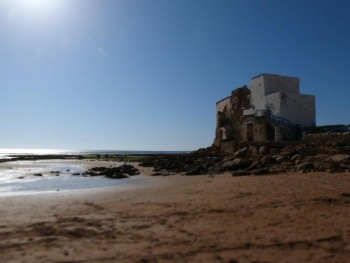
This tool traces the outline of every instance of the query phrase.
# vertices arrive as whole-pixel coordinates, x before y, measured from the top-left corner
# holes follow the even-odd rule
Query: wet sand
[[[144,185],[131,185],[120,187],[114,187],[10,197],[1,197],[0,202],[1,219],[0,224],[0,262],[232,262],[346,262],[350,257],[350,173],[335,174],[321,173],[299,174],[233,177],[229,174],[211,176],[187,176],[149,177]]]

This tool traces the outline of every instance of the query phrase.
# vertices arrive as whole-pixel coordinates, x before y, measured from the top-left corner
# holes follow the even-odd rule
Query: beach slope
[[[346,262],[350,257],[350,173],[337,174],[319,173],[305,174],[286,174],[259,176],[233,177],[229,174],[210,176],[187,176],[149,177],[148,183],[139,186],[100,188],[81,191],[69,191],[23,196],[1,197],[0,208],[1,213],[0,232],[0,262],[232,262]]]

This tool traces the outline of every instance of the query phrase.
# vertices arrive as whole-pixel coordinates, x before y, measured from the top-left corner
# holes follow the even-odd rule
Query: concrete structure
[[[300,94],[299,79],[294,77],[289,77],[270,74],[261,74],[251,79],[249,89],[245,86],[234,90],[230,96],[216,103],[216,109],[217,114],[216,137],[213,144],[224,148],[231,147],[235,142],[250,141],[274,141],[297,140],[300,133],[303,128],[315,126],[315,96],[311,95]]]

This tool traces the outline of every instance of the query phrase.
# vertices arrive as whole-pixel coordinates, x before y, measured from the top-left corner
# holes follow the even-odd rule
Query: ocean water
[[[189,151],[141,151],[119,150],[76,150],[54,149],[0,149],[0,159],[4,159],[9,158],[10,155],[36,155],[59,154],[71,155],[98,154],[113,154],[118,155],[116,154],[125,155],[139,155],[162,154],[176,154],[189,153]]]
[[[66,150],[44,149],[0,149],[0,159],[7,160],[0,163],[0,196],[17,195],[39,193],[51,191],[73,190],[94,188],[98,187],[115,186],[121,187],[128,184],[138,184],[144,181],[146,177],[136,176],[126,179],[110,179],[102,177],[90,177],[71,175],[74,173],[82,173],[88,169],[86,164],[78,160],[41,160],[19,161],[11,161],[11,155],[36,155],[59,154],[71,155],[86,154],[133,154],[137,155],[152,154],[165,154],[186,153],[184,152],[156,151],[108,151],[100,150],[82,151]],[[110,164],[116,166],[123,164],[114,162]],[[52,172],[58,172],[59,176]],[[43,176],[35,176],[40,173]]]

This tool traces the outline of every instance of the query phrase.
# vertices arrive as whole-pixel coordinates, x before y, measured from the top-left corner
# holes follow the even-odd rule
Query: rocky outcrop
[[[83,173],[83,175],[96,176],[105,176],[106,178],[115,179],[120,179],[129,178],[129,176],[132,176],[140,174],[140,171],[132,165],[126,164],[123,165],[118,167],[109,167],[111,168],[105,167],[95,167],[88,170],[87,172]]]
[[[350,171],[350,141],[343,140],[344,136],[340,141],[334,140],[328,143],[320,144],[310,141],[295,143],[275,143],[255,144],[237,146],[233,153],[226,153],[222,152],[216,147],[211,147],[193,152],[189,154],[179,155],[155,156],[146,158],[141,162],[141,166],[153,166],[156,172],[164,172],[164,174],[172,174],[168,172],[181,173],[185,175],[191,175],[212,174],[226,172],[231,172],[235,176],[239,176],[253,174],[265,174],[270,173],[293,172],[307,173],[312,172],[322,172],[326,171],[332,173]]]

